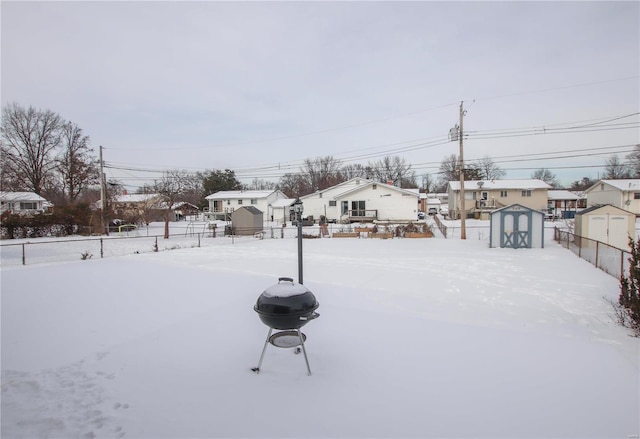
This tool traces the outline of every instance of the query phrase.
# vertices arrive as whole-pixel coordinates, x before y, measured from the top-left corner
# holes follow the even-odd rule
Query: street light
[[[302,223],[303,203],[298,197],[293,204],[293,210],[295,214],[296,219],[298,232],[297,231],[298,239],[298,278],[299,284],[303,284],[303,275],[302,252]]]

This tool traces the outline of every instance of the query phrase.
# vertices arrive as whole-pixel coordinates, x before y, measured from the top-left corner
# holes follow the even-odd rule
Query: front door
[[[341,204],[341,215],[347,215],[348,213],[348,201],[342,201]]]

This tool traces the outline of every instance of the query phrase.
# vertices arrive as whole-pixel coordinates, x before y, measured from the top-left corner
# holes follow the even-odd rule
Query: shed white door
[[[629,242],[628,241],[629,237],[629,233],[627,229],[627,218],[623,216],[619,215],[611,215],[609,218],[609,240],[608,244],[618,248],[624,249],[628,249]]]
[[[589,217],[589,238],[598,241],[605,243],[618,248],[626,249],[628,246],[628,241],[627,218],[621,215],[601,214],[603,215],[593,215]]]
[[[593,215],[589,216],[588,223],[589,227],[588,228],[588,238],[598,241],[608,243],[608,232],[607,234],[608,222],[607,215],[602,214],[600,215]]]

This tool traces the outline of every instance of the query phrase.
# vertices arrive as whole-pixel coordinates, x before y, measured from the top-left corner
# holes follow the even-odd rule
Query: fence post
[[[599,256],[599,245],[600,241],[596,241],[596,249],[595,260],[595,264],[596,268],[599,268],[598,260]]]
[[[104,257],[103,246],[103,238],[100,238],[100,257],[102,258]]]
[[[620,250],[621,256],[620,261],[620,277],[621,279],[624,275],[624,250]]]
[[[201,245],[200,240],[200,233],[198,233],[198,247],[199,249]]]
[[[25,245],[23,242],[22,247],[22,265],[26,265],[26,260],[25,249]]]

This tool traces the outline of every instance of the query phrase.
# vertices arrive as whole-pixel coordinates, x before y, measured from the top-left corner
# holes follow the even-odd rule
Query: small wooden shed
[[[592,206],[577,213],[575,219],[575,235],[604,243],[617,248],[627,250],[629,249],[629,237],[635,238],[635,214],[612,205],[606,204],[607,205]]]
[[[233,233],[236,235],[253,235],[263,230],[263,212],[252,206],[244,206],[233,211],[231,215]]]
[[[523,206],[519,204],[514,204],[493,211],[490,216],[490,247],[511,248],[544,248],[544,213],[540,211]]]

